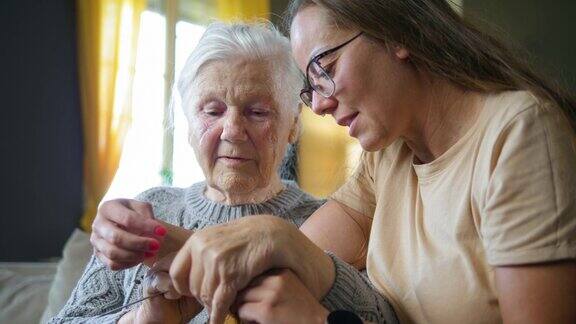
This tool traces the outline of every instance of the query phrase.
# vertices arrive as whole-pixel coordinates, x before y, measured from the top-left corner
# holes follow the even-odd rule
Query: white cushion
[[[58,264],[57,270],[48,295],[48,303],[41,319],[41,323],[45,323],[49,319],[57,314],[65,304],[70,297],[71,293],[82,274],[92,254],[92,247],[90,243],[88,234],[79,229],[75,229],[65,245],[63,251],[63,258]]]

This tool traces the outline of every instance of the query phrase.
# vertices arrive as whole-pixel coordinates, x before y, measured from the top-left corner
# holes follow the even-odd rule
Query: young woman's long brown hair
[[[334,25],[360,30],[369,37],[386,45],[399,44],[409,50],[413,64],[418,68],[424,69],[432,74],[446,79],[466,89],[483,92],[497,92],[511,90],[527,90],[543,101],[551,103],[562,109],[570,121],[572,127],[576,132],[576,100],[567,92],[547,81],[531,69],[527,63],[522,61],[500,42],[486,33],[481,31],[456,13],[446,0],[292,0],[289,7],[286,20],[288,28],[299,10],[311,5],[317,5],[327,10]]]

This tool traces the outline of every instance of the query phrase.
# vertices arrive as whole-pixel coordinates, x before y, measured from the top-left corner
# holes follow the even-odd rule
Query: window
[[[163,159],[163,139],[165,128],[163,124],[164,116],[164,74],[166,63],[166,20],[165,16],[152,10],[148,10],[142,13],[135,71],[133,94],[132,125],[126,136],[122,155],[117,172],[104,200],[121,197],[130,198],[147,189],[162,184],[161,172]],[[173,136],[174,141],[173,152],[173,186],[185,187],[204,179],[202,172],[187,141],[187,124],[181,107],[174,107]],[[193,50],[205,29],[203,25],[180,20],[176,24],[175,57],[175,81],[189,54]]]
[[[161,174],[163,160],[172,159],[172,186],[185,187],[205,179],[202,172],[187,141],[187,123],[180,106],[174,108],[173,135],[173,150],[165,150],[163,146],[164,130],[165,87],[164,76],[166,65],[166,43],[171,40],[167,38],[167,15],[162,14],[168,5],[178,6],[175,27],[174,81],[178,79],[178,75],[188,56],[196,45],[207,25],[215,16],[215,1],[209,0],[148,0],[148,10],[141,15],[140,30],[134,81],[133,96],[132,126],[126,136],[121,160],[115,177],[103,200],[122,197],[131,199],[144,190],[164,184]],[[298,162],[299,183],[304,190],[320,197],[328,196],[348,178],[357,163],[359,148],[355,140],[349,138],[345,129],[336,125],[332,118],[323,119],[306,110],[302,116],[304,129],[299,143]]]

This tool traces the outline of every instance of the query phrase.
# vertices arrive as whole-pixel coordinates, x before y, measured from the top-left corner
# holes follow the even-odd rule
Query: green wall
[[[500,37],[513,41],[515,45],[528,51],[528,58],[539,70],[568,87],[572,92],[576,91],[576,0],[557,0],[553,1],[533,0],[463,0],[465,16],[470,16],[492,26]]]

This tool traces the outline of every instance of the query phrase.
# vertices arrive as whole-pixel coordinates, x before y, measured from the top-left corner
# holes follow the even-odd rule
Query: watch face
[[[352,312],[344,310],[336,310],[338,311],[333,311],[329,314],[327,319],[327,323],[332,324],[361,324],[363,323],[361,319],[357,315]]]

